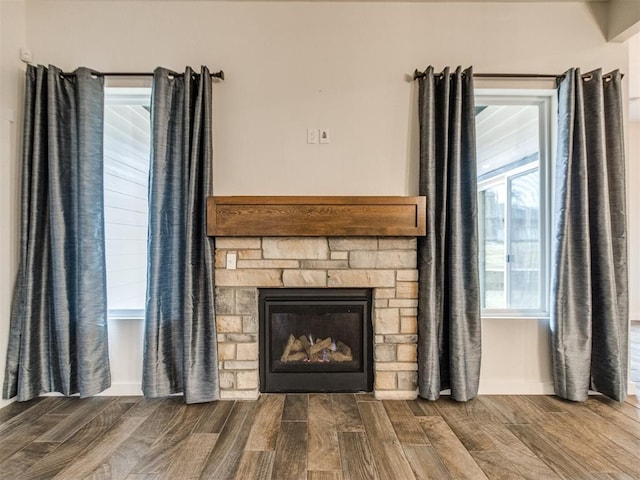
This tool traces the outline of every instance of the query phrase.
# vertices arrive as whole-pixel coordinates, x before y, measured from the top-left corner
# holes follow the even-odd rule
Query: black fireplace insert
[[[288,288],[284,289],[259,289],[260,340],[260,386],[262,392],[370,392],[373,386],[373,348],[371,312],[371,290],[351,288]]]

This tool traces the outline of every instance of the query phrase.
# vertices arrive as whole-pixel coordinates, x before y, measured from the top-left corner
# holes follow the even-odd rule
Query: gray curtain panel
[[[47,392],[60,392],[66,395],[77,393],[84,397],[99,393],[110,386],[110,375],[108,353],[103,197],[103,78],[92,76],[87,68],[78,69],[73,76],[63,77],[56,67],[28,66],[26,74],[21,205],[21,233],[19,265],[13,300],[7,361],[3,390],[3,398],[16,397],[21,402]]]
[[[160,67],[154,72],[152,96],[152,144],[149,195],[149,229],[148,268],[143,379],[143,392],[149,398],[183,392],[186,403],[208,402],[219,398],[219,389],[214,301],[214,243],[206,234],[206,198],[212,191],[212,84],[209,70],[203,66],[198,76],[190,67],[180,76]]]
[[[628,345],[628,313],[625,176],[621,90],[621,76],[617,71],[603,77],[600,69],[583,76],[578,68],[567,72],[559,84],[558,95],[558,150],[557,154],[551,294],[551,321],[554,383],[556,394],[563,398],[576,401],[586,400],[589,388],[621,402],[627,396]]]
[[[477,200],[473,74],[471,68],[463,71],[459,66],[452,75],[448,67],[438,75],[431,66],[419,80],[420,162],[419,193],[427,197],[426,236],[418,239],[419,298],[418,311],[418,387],[420,396],[435,401],[443,390],[451,388],[452,399],[465,401],[477,396],[481,353],[481,337],[478,257]]]

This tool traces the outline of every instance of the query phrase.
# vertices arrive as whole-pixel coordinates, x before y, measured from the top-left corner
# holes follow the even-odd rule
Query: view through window
[[[107,300],[110,317],[138,318],[144,316],[146,289],[146,271],[148,211],[147,205],[150,145],[150,88],[107,88],[105,93],[104,136],[104,189],[107,278]]]
[[[550,133],[550,97],[477,95],[476,100],[476,124],[478,179],[478,214],[481,303],[484,314],[546,314],[548,301],[548,210],[549,205],[548,168]]]

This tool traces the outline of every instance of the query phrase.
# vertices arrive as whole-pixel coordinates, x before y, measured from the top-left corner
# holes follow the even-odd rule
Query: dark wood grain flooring
[[[127,480],[150,479],[328,480],[493,479],[640,479],[640,401],[634,396],[621,403],[595,396],[583,403],[564,402],[552,396],[483,396],[463,404],[444,397],[438,401],[378,401],[369,394],[296,394],[288,395],[264,395],[257,401],[224,401],[185,406],[181,397],[151,400],[135,397],[99,397],[88,399],[50,397],[10,405],[0,411],[0,478],[9,480],[56,479],[114,479]]]

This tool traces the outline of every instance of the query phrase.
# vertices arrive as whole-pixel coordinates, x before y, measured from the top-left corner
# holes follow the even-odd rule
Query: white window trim
[[[539,105],[540,120],[539,125],[539,173],[541,181],[540,197],[546,199],[540,212],[540,225],[543,242],[541,254],[541,308],[527,309],[481,309],[481,319],[528,319],[549,319],[550,302],[551,240],[553,194],[554,190],[553,177],[552,173],[555,165],[556,126],[555,117],[557,110],[557,91],[553,89],[475,89],[476,105]],[[492,180],[487,180],[487,185]]]

